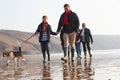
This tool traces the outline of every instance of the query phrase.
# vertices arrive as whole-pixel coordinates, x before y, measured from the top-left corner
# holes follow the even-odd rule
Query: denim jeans
[[[80,56],[81,54],[81,43],[79,42],[80,43],[75,43],[76,50],[77,54],[77,56]]]

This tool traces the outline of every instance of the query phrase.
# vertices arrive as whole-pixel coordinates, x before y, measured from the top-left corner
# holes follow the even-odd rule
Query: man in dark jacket
[[[75,41],[76,33],[79,27],[79,20],[77,15],[75,14],[77,13],[72,12],[70,8],[69,4],[65,4],[64,6],[65,12],[61,15],[58,25],[57,32],[55,33],[59,34],[60,31],[63,26],[64,33],[63,37],[64,43],[64,50],[63,48],[64,54],[66,54],[66,56],[64,58],[65,61],[67,61],[68,57],[68,44],[70,44],[71,48],[71,60],[75,60],[72,58],[74,57],[75,47]]]
[[[81,41],[83,45],[83,49],[85,57],[86,59],[86,53],[87,55],[86,50],[86,45],[89,53],[89,56],[92,57],[92,55],[90,51],[91,50],[90,46],[90,42],[93,43],[93,39],[91,34],[90,29],[86,28],[86,24],[84,23],[82,23],[82,28],[80,32],[81,32]]]

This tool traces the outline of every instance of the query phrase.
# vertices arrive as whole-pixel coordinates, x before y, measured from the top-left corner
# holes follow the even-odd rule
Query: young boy
[[[51,27],[48,23],[48,17],[46,15],[42,17],[42,21],[39,25],[35,33],[33,34],[36,35],[39,33],[39,41],[41,45],[42,55],[43,53],[43,60],[44,58],[43,63],[45,63],[46,55],[46,51],[48,56],[48,61],[50,61],[50,56],[49,49],[50,35],[50,34],[55,35],[57,34],[54,32],[53,33]]]
[[[77,54],[77,58],[80,58],[81,60],[81,49],[80,36],[80,30],[79,28],[76,34],[76,38],[75,45]]]

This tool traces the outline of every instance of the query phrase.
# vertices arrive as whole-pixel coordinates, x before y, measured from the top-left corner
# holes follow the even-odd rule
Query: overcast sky
[[[86,23],[87,27],[91,29],[92,34],[96,35],[97,34],[118,34],[120,35],[120,14],[120,0],[0,0],[0,29],[7,29],[23,31],[28,32],[35,32],[35,31],[40,22],[41,24],[41,19],[43,15],[48,15],[48,21],[51,26],[53,31],[56,31],[58,23],[60,16],[64,11],[63,5],[66,3],[70,4],[71,10],[74,12],[76,12],[79,18],[80,22],[80,27],[81,29],[81,25],[84,21]]]

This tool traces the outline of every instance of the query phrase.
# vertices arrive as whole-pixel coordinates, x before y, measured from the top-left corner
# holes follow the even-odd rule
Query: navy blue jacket
[[[40,43],[43,35],[43,27],[45,27],[41,24],[40,24],[37,29],[36,32],[40,33],[39,34],[39,41]],[[46,33],[47,32],[48,43],[50,40],[50,34],[55,35],[56,35],[56,33],[52,31],[51,27],[48,23],[47,29]]]

